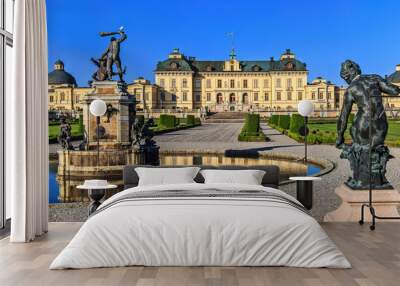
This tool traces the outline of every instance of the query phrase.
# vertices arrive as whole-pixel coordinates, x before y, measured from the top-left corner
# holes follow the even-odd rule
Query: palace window
[[[176,88],[176,79],[171,79],[171,88]]]
[[[276,80],[276,86],[277,88],[281,88],[281,80],[282,79],[278,78]]]
[[[315,100],[315,92],[312,92],[312,100]]]
[[[53,102],[53,96],[50,96],[49,101],[49,102]]]
[[[287,81],[287,88],[291,88],[292,86],[292,82],[291,78],[288,78]]]
[[[223,102],[223,95],[220,93],[218,93],[217,96],[217,104],[222,104]]]
[[[65,101],[65,93],[63,92],[61,92],[61,96],[59,97],[61,97],[61,101]]]
[[[160,99],[161,101],[165,101],[165,94],[163,91],[160,95]]]
[[[236,101],[235,94],[233,93],[232,92],[229,96],[229,102],[231,103],[235,103]]]
[[[318,99],[321,99],[319,100],[323,99],[323,93],[321,92],[319,92],[318,97]]]
[[[264,100],[267,101],[269,100],[269,93],[267,92],[265,93],[264,94]]]
[[[234,71],[234,65],[232,63],[230,66],[230,70],[233,71]]]
[[[206,88],[211,88],[211,81],[212,80],[208,79],[206,81]]]
[[[302,92],[298,92],[298,100],[302,100]]]
[[[200,79],[196,79],[195,82],[195,88],[201,88],[201,80]]]
[[[259,80],[255,79],[253,81],[253,88],[258,88],[258,81]]]
[[[197,102],[200,102],[201,100],[201,98],[200,94],[196,94],[196,96],[195,97]]]
[[[245,80],[243,80],[243,88],[248,88],[248,82],[245,78]]]
[[[184,92],[182,93],[183,101],[187,101],[187,92]]]
[[[185,77],[182,81],[182,86],[183,88],[187,88],[187,80]]]
[[[248,104],[249,102],[248,98],[248,94],[246,93],[244,93],[242,99],[242,103],[244,104]]]
[[[160,79],[159,82],[160,87],[165,87],[165,80],[164,79]]]
[[[217,80],[217,88],[222,88],[222,80],[218,79],[220,80]]]
[[[276,95],[277,100],[281,100],[281,93],[279,90]]]
[[[297,81],[297,86],[298,88],[302,88],[303,86],[302,78],[298,78]]]
[[[171,100],[174,102],[176,102],[177,99],[175,94],[172,94],[171,96]]]
[[[288,91],[290,92],[287,92],[287,100],[290,100],[288,101],[292,100],[292,92]]]
[[[254,101],[258,101],[258,93],[256,93],[258,92],[254,93],[253,97],[254,95]]]
[[[262,84],[264,84],[264,88],[268,88],[269,84],[269,83],[268,79],[264,79],[264,83]]]
[[[208,102],[211,101],[211,93],[207,93],[206,97],[207,95],[207,100]]]
[[[230,80],[230,88],[235,88],[235,80]]]
[[[331,99],[331,92],[328,92],[327,94],[327,98],[328,100]]]

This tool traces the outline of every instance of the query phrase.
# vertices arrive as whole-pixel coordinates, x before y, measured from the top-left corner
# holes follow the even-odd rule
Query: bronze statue
[[[61,116],[60,119],[60,128],[59,133],[57,138],[58,142],[64,150],[74,150],[74,148],[71,142],[71,127],[67,120],[65,116]]]
[[[109,123],[110,123],[110,118],[111,120],[112,116],[118,112],[118,109],[115,108],[111,105],[113,104],[107,104],[106,115],[107,119],[106,122]]]
[[[107,72],[106,61],[107,63],[106,59],[100,58],[102,59],[96,60],[93,58],[91,58],[91,60],[98,68],[96,72],[92,74],[92,79],[96,81],[103,81],[111,79],[111,77],[110,79]]]
[[[152,118],[148,119],[145,123],[144,121],[139,119],[140,118],[135,118],[134,124],[132,126],[132,145],[149,147],[150,146],[155,146],[156,142],[152,139],[154,136],[154,132],[149,128],[153,126],[154,126],[154,121]]]
[[[100,36],[102,37],[109,36],[113,36],[113,37],[110,38],[110,43],[108,47],[101,57],[101,59],[105,59],[106,61],[106,69],[108,77],[111,80],[114,74],[112,69],[113,65],[115,65],[118,71],[117,73],[121,82],[123,81],[123,72],[121,67],[120,52],[120,43],[127,39],[127,37],[121,26],[120,31],[116,32],[100,32]],[[120,38],[115,38],[113,35],[118,35],[116,34],[120,34]]]
[[[92,74],[92,79],[96,81],[100,81],[111,80],[114,75],[118,75],[120,82],[123,82],[123,76],[126,72],[126,67],[122,71],[120,56],[120,45],[127,37],[121,26],[118,32],[100,32],[100,37],[111,36],[110,43],[106,50],[98,60],[91,58],[91,61],[98,67],[96,71]],[[117,73],[113,73],[113,65],[115,65],[117,69]],[[119,34],[120,38],[116,38],[112,35],[116,35]],[[91,84],[91,81],[88,82]]]
[[[388,149],[384,144],[388,129],[388,124],[381,94],[398,95],[400,92],[400,88],[388,82],[378,75],[362,75],[361,70],[358,64],[350,60],[346,60],[342,65],[340,75],[349,85],[344,95],[344,99],[341,113],[337,123],[337,131],[338,135],[336,144],[337,148],[342,149],[341,158],[346,158],[350,161],[350,165],[353,172],[353,177],[350,177],[346,183],[350,187],[354,189],[368,189],[369,185],[369,148],[371,142],[372,174],[372,186],[376,189],[383,189],[391,187],[385,176],[386,170],[386,163],[391,157]],[[350,130],[352,141],[351,145],[344,145],[344,134],[346,130],[349,116],[352,110],[353,104],[357,105],[357,111]],[[370,121],[371,123],[371,135],[370,132]]]

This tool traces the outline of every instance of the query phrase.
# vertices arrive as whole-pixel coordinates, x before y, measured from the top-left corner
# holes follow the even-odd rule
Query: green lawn
[[[386,138],[386,142],[388,145],[395,146],[400,146],[400,121],[396,120],[389,120],[389,129],[388,134]],[[314,131],[313,130],[317,131],[317,129],[322,132],[332,132],[336,133],[336,123],[324,123],[318,124],[314,123],[310,123],[309,126],[310,132]],[[349,132],[351,124],[349,124],[345,134],[345,139],[346,141],[351,139]]]
[[[49,125],[48,134],[49,132],[49,140],[57,140],[57,138],[59,131],[59,125]],[[76,137],[83,136],[79,129],[79,123],[75,123],[71,124],[71,132],[73,137]]]

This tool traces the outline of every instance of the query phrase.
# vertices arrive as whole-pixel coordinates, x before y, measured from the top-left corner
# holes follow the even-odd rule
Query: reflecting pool
[[[223,154],[208,154],[194,153],[186,154],[160,153],[160,165],[165,166],[178,165],[176,166],[195,165],[210,165],[214,166],[223,165],[242,165],[246,166],[269,165],[276,165],[280,167],[280,182],[286,181],[291,176],[298,176],[313,175],[319,173],[323,167],[309,163],[307,165],[300,161],[277,159],[273,159],[262,157],[240,157],[226,156]],[[74,202],[85,202],[89,201],[86,190],[79,190],[75,187],[82,183],[85,178],[79,177],[71,177],[67,175],[61,175],[57,174],[58,164],[58,160],[51,160],[49,164],[49,203]],[[119,186],[117,190],[111,192],[106,196],[110,196],[123,189],[122,178],[122,169],[121,176],[117,178],[107,178],[110,182]]]

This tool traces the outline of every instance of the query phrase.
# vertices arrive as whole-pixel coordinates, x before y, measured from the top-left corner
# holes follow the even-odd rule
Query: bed
[[[278,189],[279,179],[279,168],[275,166],[262,166],[266,173],[262,179],[262,185],[228,184],[204,184],[201,175],[197,175],[194,183],[145,186],[138,186],[138,177],[133,166],[126,166],[123,173],[126,189],[106,200],[84,224],[72,240],[50,265],[50,269],[108,267],[140,265],[149,266],[273,266],[351,268],[350,263],[327,235],[318,223],[298,201]],[[237,167],[228,166],[221,169],[237,169]],[[215,168],[203,166],[202,169]],[[261,167],[243,167],[248,169]]]

